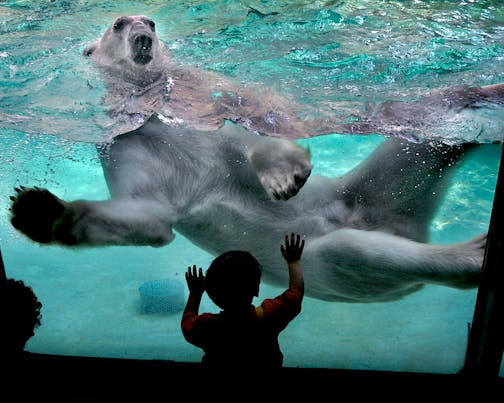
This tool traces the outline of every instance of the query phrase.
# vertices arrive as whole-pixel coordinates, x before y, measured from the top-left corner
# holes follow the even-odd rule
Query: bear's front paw
[[[36,187],[32,188],[21,187],[15,189],[16,194],[9,197],[12,201],[12,205],[10,209],[11,215],[10,220],[12,225],[17,229],[22,232],[33,240],[40,243],[50,243],[53,239],[53,229],[54,223],[63,213],[65,208],[61,200],[47,190]]]
[[[312,168],[309,150],[303,148],[292,142],[275,139],[269,139],[265,141],[260,141],[254,146],[250,155],[250,162],[258,177],[264,189],[272,199],[281,200],[287,200],[296,195],[303,186],[311,173]]]
[[[277,200],[287,200],[297,194],[308,178],[311,172],[311,166],[299,166],[289,172],[285,172],[277,169],[265,175],[260,176],[260,180],[265,190],[269,193],[271,197]]]

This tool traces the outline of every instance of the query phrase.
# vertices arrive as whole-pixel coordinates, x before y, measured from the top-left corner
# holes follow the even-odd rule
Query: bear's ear
[[[94,43],[89,45],[84,48],[83,53],[84,56],[90,56],[96,49],[98,45],[98,42],[96,42]]]

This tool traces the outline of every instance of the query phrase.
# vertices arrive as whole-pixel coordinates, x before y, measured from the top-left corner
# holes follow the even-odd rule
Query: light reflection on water
[[[167,278],[183,279],[182,273],[189,263],[209,264],[211,257],[180,236],[166,248],[102,248],[78,251],[34,245],[15,232],[8,222],[8,198],[14,186],[35,184],[47,187],[64,199],[102,199],[108,195],[92,141],[100,136],[94,119],[101,114],[99,78],[80,55],[84,45],[97,38],[116,16],[127,14],[147,14],[156,20],[159,34],[179,59],[238,78],[246,85],[259,81],[296,95],[299,99],[322,107],[342,101],[362,107],[364,101],[411,98],[436,88],[465,83],[483,85],[503,81],[504,8],[497,1],[471,2],[400,1],[390,2],[361,0],[353,2],[306,1],[241,3],[236,1],[190,2],[36,2],[1,2],[0,87],[0,113],[4,119],[0,135],[2,164],[0,188],[4,197],[0,203],[0,240],[8,274],[30,283],[43,302],[43,325],[28,345],[30,351],[61,354],[198,361],[201,352],[184,341],[179,329],[179,316],[160,317],[138,314],[138,287],[145,281]],[[405,371],[456,372],[463,364],[467,335],[467,323],[471,321],[476,293],[432,286],[399,302],[383,304],[333,304],[306,299],[302,313],[280,337],[287,366],[379,369]],[[487,230],[500,154],[500,147],[482,147],[457,173],[453,185],[431,226],[433,242],[461,241]],[[377,136],[351,137],[333,135],[299,141],[310,146],[316,173],[332,176],[340,175],[357,163],[381,140]],[[259,299],[277,294],[278,289],[263,285]],[[215,311],[215,307],[205,298],[202,309]],[[248,4],[266,14],[248,13]],[[75,143],[68,140],[84,137],[88,143]],[[88,91],[91,82],[97,92]]]

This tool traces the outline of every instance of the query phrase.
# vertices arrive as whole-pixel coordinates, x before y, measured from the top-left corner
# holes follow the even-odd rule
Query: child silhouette
[[[235,369],[270,369],[281,368],[283,364],[283,357],[278,340],[279,333],[299,314],[304,293],[304,281],[300,261],[305,241],[293,233],[290,236],[286,235],[284,244],[280,246],[281,252],[287,263],[289,274],[289,286],[282,294],[272,299],[266,299],[256,308],[252,303],[253,298],[258,296],[261,274],[260,265],[253,255],[246,251],[232,251],[226,252],[214,259],[204,276],[201,266],[198,270],[196,265],[189,266],[186,275],[189,292],[189,296],[181,321],[182,332],[187,341],[203,350],[202,366],[210,368]],[[209,297],[222,311],[218,313],[198,313],[202,295],[206,291]]]

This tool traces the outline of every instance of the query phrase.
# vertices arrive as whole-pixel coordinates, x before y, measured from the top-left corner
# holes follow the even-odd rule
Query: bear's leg
[[[174,237],[171,219],[175,217],[169,206],[154,200],[130,199],[117,199],[105,201],[86,201],[82,200],[70,202],[63,201],[45,189],[20,187],[16,189],[16,195],[11,197],[12,202],[11,211],[11,223],[17,229],[33,240],[42,243],[72,246],[138,245],[162,246],[172,241]]]
[[[369,302],[393,300],[417,290],[423,284],[434,284],[463,289],[474,288],[478,285],[485,249],[486,235],[480,235],[467,242],[443,245],[435,245],[417,242],[401,237],[378,231],[366,231],[351,229],[342,229],[310,241],[303,256],[305,266],[312,269],[306,273],[306,281],[316,294],[312,296],[324,299],[336,299],[358,302]]]
[[[428,241],[428,226],[446,192],[450,180],[460,158],[474,148],[476,144],[466,144],[453,146],[433,142],[417,143],[391,138],[384,141],[370,156],[354,169],[341,178],[339,191],[348,207],[358,212],[359,216],[351,225],[358,228],[381,229],[399,235],[408,237],[417,241],[424,242]]]

